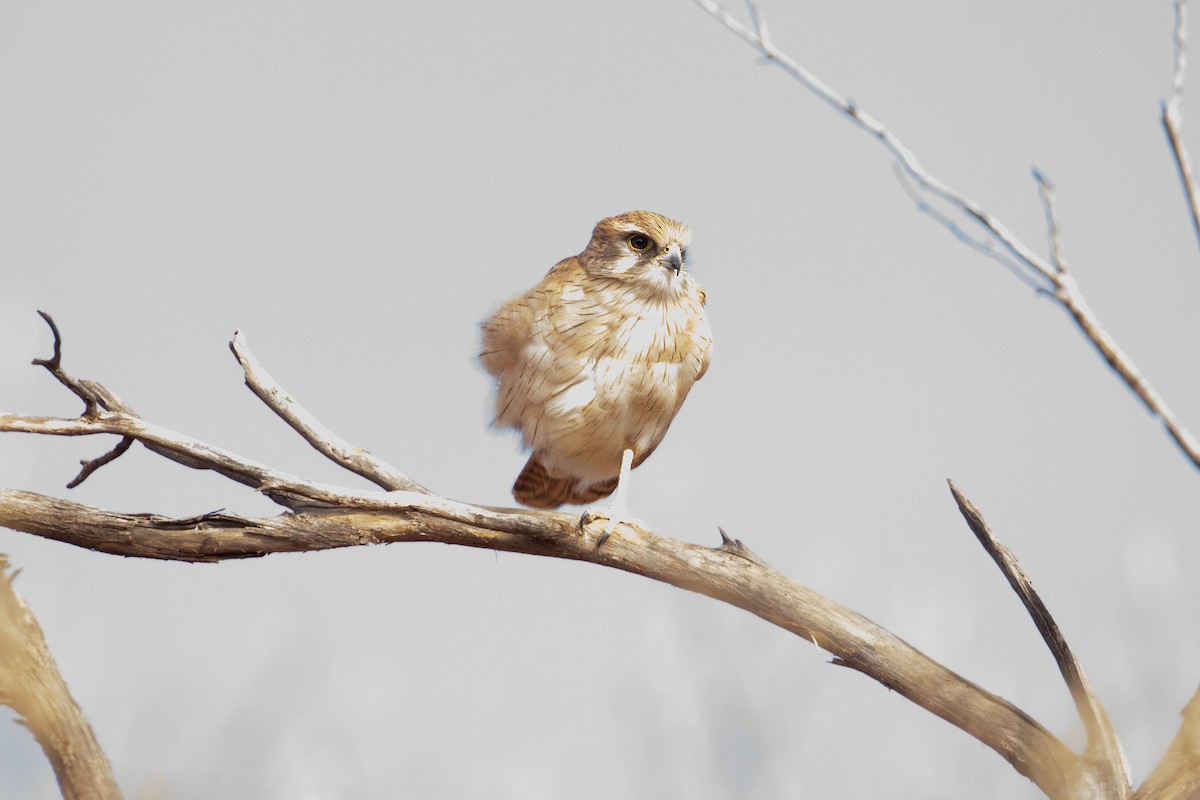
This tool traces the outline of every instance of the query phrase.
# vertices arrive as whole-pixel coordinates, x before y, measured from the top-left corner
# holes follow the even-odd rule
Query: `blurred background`
[[[311,479],[366,487],[318,456],[247,391],[226,343],[239,328],[267,369],[323,423],[449,497],[502,505],[525,458],[514,436],[490,430],[492,383],[475,361],[479,322],[506,297],[531,287],[555,261],[582,250],[598,218],[641,207],[684,220],[694,231],[693,270],[708,293],[715,357],[658,452],[632,476],[630,510],[660,533],[716,546],[718,523],[783,573],[870,617],[962,675],[1015,703],[1075,747],[1083,734],[1053,661],[1011,590],[959,517],[944,481],[952,477],[1021,560],[1076,652],[1123,739],[1136,783],[1161,757],[1200,678],[1199,582],[1200,477],[1058,308],[914,210],[885,151],[690,2],[249,3],[5,3],[0,20],[0,410],[74,417],[81,404],[29,360],[50,354],[51,336],[35,309],[51,312],[65,335],[64,367],[104,383],[147,419]],[[585,564],[432,545],[398,545],[200,566],[120,559],[0,530],[0,547],[23,572],[17,582],[130,798],[1040,797],[993,750],[792,636],[736,609],[634,576]],[[1185,423],[1200,429],[1196,336],[1200,253],[1157,114],[1172,79],[1173,3],[787,2],[763,4],[776,44],[898,134],[932,173],[981,203],[1035,250],[1046,252],[1045,222],[1030,167],[1055,180],[1067,260],[1096,314]],[[279,509],[238,485],[164,461],[138,446],[70,492],[63,485],[115,440],[41,438],[0,436],[0,484],[129,512],[275,514]],[[48,761],[6,708],[0,716],[0,796],[57,797]]]

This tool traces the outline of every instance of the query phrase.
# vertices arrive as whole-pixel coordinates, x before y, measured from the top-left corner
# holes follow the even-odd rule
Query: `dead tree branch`
[[[248,519],[222,514],[183,520],[147,514],[122,514],[28,492],[0,489],[0,525],[100,552],[139,557],[201,562],[372,544],[419,541],[453,544],[591,562],[637,574],[735,605],[820,646],[841,664],[866,674],[991,746],[1053,797],[1070,797],[1073,788],[1085,784],[1084,765],[1062,742],[1017,708],[937,663],[911,645],[867,619],[729,547],[703,547],[624,526],[597,550],[592,536],[580,534],[577,517],[568,514],[527,511],[498,512],[416,493],[341,496],[342,508],[282,515],[268,519]]]
[[[911,150],[882,123],[836,92],[774,45],[769,36],[763,15],[755,2],[749,2],[753,28],[743,25],[714,0],[694,0],[700,7],[757,50],[768,63],[775,64],[882,144],[896,159],[905,174],[918,191],[926,193],[960,212],[987,237],[993,240],[1024,270],[1026,278],[1039,288],[1039,294],[1051,299],[1071,316],[1079,330],[1151,414],[1157,419],[1194,467],[1200,470],[1200,442],[1182,425],[1166,403],[1102,326],[1086,302],[1076,281],[1061,264],[1055,265],[1036,254],[995,217],[974,201],[937,179],[923,167]],[[1178,62],[1177,86],[1182,87],[1182,62]],[[947,225],[961,240],[964,236],[957,226]],[[1182,41],[1181,34],[1177,32],[1177,41]]]
[[[10,573],[7,559],[0,555],[0,702],[20,714],[20,721],[35,737],[52,766],[65,800],[116,800],[121,797],[109,764],[81,710],[70,694],[46,643],[42,630],[28,607],[14,591],[12,585],[16,573]]]
[[[1044,603],[1019,565],[1015,556],[1005,545],[997,540],[980,512],[960,491],[951,480],[949,486],[960,511],[980,543],[995,562],[1025,607],[1059,667],[1087,733],[1087,743],[1084,756],[1106,774],[1101,775],[1101,785],[1120,788],[1121,796],[1129,795],[1130,781],[1126,760],[1112,724],[1087,680],[1079,663]]]
[[[388,464],[363,450],[341,440],[302,407],[270,376],[250,350],[243,334],[239,330],[229,345],[245,374],[245,383],[252,392],[311,445],[328,458],[346,469],[362,476],[384,489],[423,492],[428,491]]]
[[[814,643],[834,656],[834,663],[858,670],[989,745],[1052,797],[1121,796],[1094,792],[1112,777],[1088,758],[1075,755],[1055,736],[1012,704],[961,677],[871,621],[775,571],[724,531],[719,547],[704,547],[657,535],[636,526],[623,526],[600,548],[596,530],[580,529],[578,517],[569,514],[483,507],[444,498],[426,490],[358,491],[306,481],[145,421],[124,406],[110,411],[98,402],[91,412],[73,420],[0,413],[0,431],[56,435],[116,434],[136,440],[168,458],[220,474],[261,491],[289,510],[278,517],[254,519],[223,513],[180,519],[151,514],[124,514],[23,491],[0,489],[0,525],[100,552],[146,558],[201,562],[382,543],[425,541],[584,561],[637,574],[737,606]],[[268,396],[302,422],[303,434],[321,453],[348,453],[342,440],[324,438],[324,428],[304,411],[275,384],[262,380],[264,373],[241,338],[233,346],[239,360]],[[62,383],[111,398],[102,386],[68,379]],[[394,468],[376,465],[374,475],[398,476]]]

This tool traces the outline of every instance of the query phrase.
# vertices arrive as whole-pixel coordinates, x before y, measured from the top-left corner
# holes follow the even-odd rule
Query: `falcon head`
[[[673,297],[681,293],[690,277],[684,272],[691,235],[690,230],[683,224],[658,214],[644,211],[633,211],[601,220],[595,227],[591,240],[579,258],[586,270],[595,276],[613,278],[637,287],[639,292],[650,296]]]

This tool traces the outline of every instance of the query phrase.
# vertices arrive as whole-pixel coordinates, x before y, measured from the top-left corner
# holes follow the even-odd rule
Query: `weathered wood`
[[[711,549],[624,525],[597,550],[595,532],[578,530],[578,517],[560,513],[488,509],[417,493],[322,494],[321,500],[341,507],[253,520],[220,513],[185,519],[142,514],[123,514],[28,492],[0,489],[0,525],[101,552],[138,557],[201,562],[382,543],[436,542],[576,560],[619,569],[702,594],[743,609],[816,644],[834,656],[834,662],[862,672],[989,745],[1053,797],[1072,797],[1088,778],[1084,762],[1052,734],[1018,708],[951,671],[880,626],[725,544]]]
[[[68,800],[115,800],[121,797],[109,764],[80,708],[71,696],[50,652],[41,629],[30,610],[12,588],[13,575],[9,573],[7,559],[0,555],[0,703],[13,709],[20,717],[19,721],[34,735],[52,766],[64,798]]]

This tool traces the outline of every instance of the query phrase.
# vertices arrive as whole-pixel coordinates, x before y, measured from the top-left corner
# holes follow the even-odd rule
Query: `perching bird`
[[[535,288],[506,302],[484,323],[481,363],[498,381],[495,425],[517,429],[532,452],[513,487],[513,497],[526,506],[548,509],[565,504],[588,504],[615,492],[609,512],[595,512],[610,519],[604,538],[626,517],[625,498],[630,469],[642,463],[660,443],[693,384],[703,376],[709,365],[712,341],[705,309],[705,294],[686,267],[690,231],[685,225],[652,212],[634,211],[599,221],[584,252],[557,263]]]

